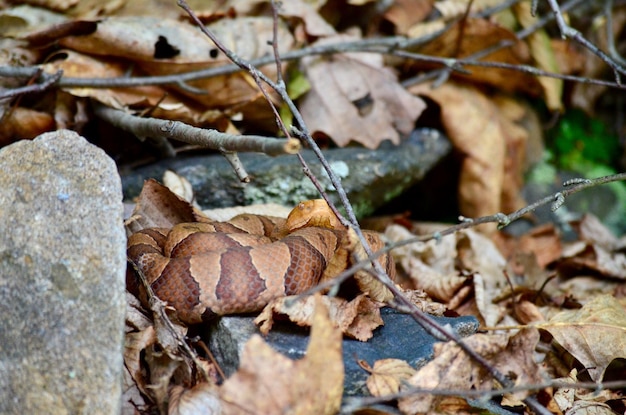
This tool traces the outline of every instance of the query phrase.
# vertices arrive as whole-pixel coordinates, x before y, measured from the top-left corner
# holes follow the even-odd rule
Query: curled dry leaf
[[[608,365],[615,359],[619,358],[626,359],[626,307],[611,295],[601,295],[594,298],[580,309],[563,311],[550,319],[548,323],[543,323],[536,326],[549,332],[561,346],[578,360],[587,370],[594,383],[600,381]]]
[[[310,326],[314,319],[315,306],[319,302],[324,303],[328,310],[332,324],[340,329],[342,333],[364,342],[373,336],[373,330],[382,325],[383,321],[380,315],[381,304],[374,302],[363,294],[350,301],[340,298],[323,296],[318,300],[313,296],[306,297],[295,301],[296,296],[279,298],[269,303],[255,320],[256,325],[260,325],[260,333],[267,334],[272,327],[274,313],[288,316],[291,321],[302,326]]]
[[[306,227],[314,226],[332,229],[344,229],[344,227],[324,199],[314,199],[301,202],[292,210],[288,216],[285,226],[287,231],[290,232]]]
[[[626,280],[626,253],[620,241],[612,235],[608,229],[593,215],[587,214],[582,220],[574,223],[574,227],[578,232],[582,241],[572,245],[563,251],[563,257],[555,262],[556,266],[564,275],[577,275],[590,272],[594,275],[598,274],[605,277],[622,280]]]
[[[258,336],[254,335],[246,344],[243,351],[239,370],[224,383],[220,390],[220,397],[223,403],[223,414],[257,413],[270,414],[286,413],[301,414],[335,414],[339,410],[343,389],[344,370],[341,348],[341,332],[334,327],[325,305],[317,296],[311,332],[311,339],[304,359],[294,361],[276,352]]]
[[[301,112],[311,131],[324,134],[332,139],[338,146],[345,146],[351,141],[355,141],[369,148],[376,148],[383,140],[389,140],[398,145],[401,135],[407,136],[412,131],[415,121],[425,108],[423,101],[407,92],[399,83],[395,75],[383,66],[381,56],[373,54],[343,54],[330,57],[319,56],[303,58],[304,69],[311,84],[311,89],[303,99],[301,105]],[[325,39],[315,44],[319,45],[333,42],[357,40],[343,35]]]
[[[525,43],[517,39],[515,33],[499,25],[484,19],[476,18],[468,18],[454,24],[444,31],[437,38],[421,47],[418,52],[426,55],[455,58],[469,58],[472,54],[483,52],[503,41],[508,40],[514,44],[508,48],[501,48],[476,60],[507,63],[513,65],[526,64],[530,57],[528,49]],[[513,92],[521,91],[535,95],[542,91],[536,77],[531,74],[490,67],[480,67],[472,66],[470,74],[453,73],[452,78],[461,78],[472,83],[486,83],[502,91]],[[417,62],[413,64],[420,69],[432,68],[432,65]],[[460,118],[465,121],[469,118]]]
[[[453,144],[465,157],[462,163],[459,186],[460,208],[463,215],[473,218],[488,215],[518,206],[521,202],[517,196],[522,183],[521,177],[524,164],[513,159],[523,153],[523,148],[527,138],[527,132],[507,117],[508,112],[503,112],[494,100],[488,97],[474,87],[449,82],[436,89],[431,89],[429,85],[419,85],[409,88],[413,93],[426,96],[438,103],[441,108],[441,120]],[[495,229],[495,225],[490,225],[487,229]],[[509,181],[505,190],[505,179]]]
[[[560,68],[553,49],[551,41],[545,29],[541,28],[530,33],[527,39],[531,55],[539,68],[548,72],[561,73]],[[552,111],[556,111],[563,112],[562,94],[563,90],[563,80],[550,77],[537,77],[537,80],[542,86],[547,107]],[[526,1],[517,3],[513,6],[513,10],[518,21],[524,28],[532,27],[540,19],[531,12],[531,3]]]
[[[446,237],[438,241],[418,242],[396,248],[393,252],[394,257],[413,281],[416,287],[423,290],[432,297],[445,302],[449,301],[462,285],[466,282],[467,278],[458,276],[454,263],[456,256],[455,237]],[[400,225],[390,225],[385,232],[386,238],[392,243],[415,237],[410,231]]]
[[[385,359],[376,361],[371,369],[371,373],[366,382],[369,391],[372,395],[377,397],[397,393],[400,389],[401,385],[416,373],[416,369],[404,360],[396,359]]]
[[[166,170],[163,176],[163,185],[167,187],[175,194],[181,198],[189,203],[193,203],[194,198],[193,189],[190,182],[184,177],[179,175],[171,170]]]
[[[180,386],[176,385],[171,388],[169,400],[168,415],[194,415],[199,414],[216,415],[221,413],[221,405],[217,388],[209,383],[200,383],[191,389],[186,389]]]
[[[515,385],[520,386],[542,382],[542,372],[534,359],[533,353],[539,338],[538,330],[532,329],[525,329],[511,337],[504,335],[492,335],[476,334],[465,339],[466,344],[487,360],[502,373],[516,373]],[[486,390],[498,387],[483,368],[472,362],[470,358],[453,342],[435,344],[434,348],[435,358],[420,369],[408,382],[412,386],[425,389],[454,390]],[[458,405],[457,398],[421,394],[417,394],[406,398],[399,399],[399,407],[403,413],[442,413],[442,409],[450,405]],[[514,395],[518,400],[526,397],[528,392],[519,392]],[[469,410],[467,405],[457,410]]]
[[[376,277],[366,270],[359,270],[354,276],[361,291],[367,294],[373,301],[388,302],[394,297],[391,291]],[[348,240],[349,247],[348,249],[358,261],[362,261],[368,258],[368,256],[356,233],[353,228],[350,228],[346,236]],[[372,234],[364,233],[365,238],[369,245],[372,252],[375,252],[385,247],[380,238],[374,238]]]
[[[509,288],[504,272],[506,261],[502,256],[491,239],[477,232],[467,230],[458,234],[457,250],[461,269],[466,269],[474,273],[473,278],[476,304],[486,325],[493,326],[502,318],[506,311],[504,307],[493,302],[504,290]]]
[[[144,184],[131,217],[126,224],[127,229],[132,232],[136,232],[142,229],[154,227],[170,228],[179,223],[190,222],[204,222],[208,220],[200,211],[194,208],[187,202],[153,179],[149,179]]]
[[[92,33],[81,36],[69,36],[59,40],[63,46],[83,53],[121,58],[131,61],[142,71],[150,75],[169,75],[230,64],[229,59],[196,27],[186,22],[147,16],[114,16],[95,22],[97,29]],[[211,109],[227,109],[243,112],[249,121],[262,120],[269,116],[273,117],[254,81],[248,73],[235,73],[200,80],[188,81],[188,86],[207,92],[200,95],[188,87],[173,85],[167,87]],[[236,19],[222,19],[207,26],[226,47],[244,59],[252,59],[273,53],[270,43],[273,36],[273,20],[267,17],[240,17]],[[278,48],[281,54],[291,49],[294,40],[287,28],[279,21],[278,28]],[[260,69],[270,77],[275,77],[275,65],[266,65]]]
[[[150,396],[149,387],[150,383],[142,366],[142,361],[141,357],[143,352],[152,345],[156,343],[156,335],[153,327],[150,326],[144,330],[137,332],[126,333],[124,345],[124,366],[126,371],[129,376],[125,378],[125,391],[136,387],[143,395]]]

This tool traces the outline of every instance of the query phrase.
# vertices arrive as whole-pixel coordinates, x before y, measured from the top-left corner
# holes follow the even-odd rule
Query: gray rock
[[[125,311],[124,276],[126,264],[121,183],[114,162],[102,151],[72,131],[62,130],[42,135],[33,141],[21,141],[0,150],[0,313],[2,320],[0,327],[0,414],[118,414],[121,406],[123,340]]]
[[[384,308],[381,312],[385,325],[375,330],[373,338],[366,342],[348,339],[343,340],[343,353],[345,368],[344,396],[368,395],[365,383],[368,373],[357,364],[357,359],[366,361],[372,366],[377,359],[394,358],[405,360],[417,369],[427,363],[433,356],[433,343],[440,341],[431,336],[408,315],[399,313],[389,308]],[[253,322],[254,317],[242,316],[227,316],[215,321],[210,330],[210,347],[227,376],[237,371],[244,345],[251,335],[259,332]],[[283,324],[276,322],[265,339],[275,350],[295,360],[304,357],[309,340],[309,329],[299,328],[291,324]],[[473,315],[455,318],[433,317],[440,325],[448,325],[461,336],[465,337],[475,333],[479,325],[477,320]]]
[[[143,168],[122,177],[125,199],[131,199],[139,194],[146,178],[161,179],[165,170],[170,169],[187,178],[193,186],[197,201],[202,208],[218,208],[259,203],[276,203],[287,206],[293,206],[303,200],[319,198],[319,194],[311,182],[304,174],[296,156],[269,157],[261,154],[240,154],[240,159],[252,179],[251,183],[243,184],[236,177],[227,161],[221,156],[210,156],[168,160]],[[433,166],[451,150],[450,142],[438,131],[430,129],[416,130],[401,146],[383,145],[377,150],[354,148],[332,149],[324,153],[335,173],[339,176],[357,215],[362,216],[370,214],[376,209],[419,181]],[[312,152],[306,150],[301,153],[313,172],[334,202],[338,202],[338,197],[320,163]]]

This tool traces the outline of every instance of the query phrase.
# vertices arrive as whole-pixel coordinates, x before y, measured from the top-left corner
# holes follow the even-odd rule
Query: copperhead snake
[[[200,222],[177,224],[172,229],[154,228],[143,229],[131,235],[128,240],[128,257],[144,275],[156,296],[176,309],[179,319],[188,323],[197,323],[213,316],[259,311],[273,299],[301,293],[317,284],[321,278],[334,277],[328,273],[329,266],[341,249],[347,231],[315,226],[305,226],[277,239],[284,226],[284,219],[255,215],[243,214],[225,222],[204,223]],[[395,275],[395,267],[391,256],[383,255],[378,259],[390,276]],[[374,250],[382,248],[383,244],[379,235],[365,230],[366,237]],[[145,302],[145,291],[140,297]]]

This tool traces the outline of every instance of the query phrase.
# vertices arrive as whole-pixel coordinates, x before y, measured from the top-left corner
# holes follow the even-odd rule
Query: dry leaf
[[[231,63],[229,59],[197,28],[189,23],[160,17],[140,16],[115,16],[95,22],[97,30],[87,35],[64,37],[58,41],[67,48],[86,53],[127,59],[135,64],[137,68],[150,75],[168,75],[220,66]],[[268,118],[274,118],[252,77],[248,73],[242,72],[186,82],[186,87],[171,84],[167,87],[203,105],[207,109],[229,109],[231,114],[242,113],[248,122],[258,121],[266,122]],[[248,60],[274,53],[269,43],[272,39],[273,21],[268,17],[240,17],[236,19],[222,19],[207,26],[224,45],[239,56]],[[287,52],[293,46],[293,38],[285,25],[278,22],[278,48],[281,54]],[[259,69],[270,77],[275,77],[275,65],[267,65]],[[188,86],[205,92],[200,95]],[[275,98],[275,94],[270,91],[270,97]]]
[[[200,211],[193,208],[190,204],[173,193],[166,187],[160,184],[153,179],[149,179],[144,184],[131,217],[126,224],[127,229],[132,232],[151,227],[170,228],[178,223],[202,221],[208,221]]]
[[[555,55],[550,38],[544,29],[541,28],[532,32],[527,39],[531,55],[539,68],[548,72],[557,73],[561,73],[558,62]],[[563,90],[563,80],[549,77],[537,77],[538,81],[541,85],[544,91],[545,102],[549,110],[563,112],[562,94]],[[520,24],[525,28],[535,25],[539,19],[531,14],[531,2],[528,0],[517,3],[512,7]]]
[[[411,92],[427,96],[437,102],[441,108],[441,120],[453,144],[465,157],[462,163],[459,185],[460,209],[464,216],[477,217],[493,214],[502,211],[504,205],[515,205],[519,203],[518,195],[522,180],[518,179],[507,183],[508,189],[504,189],[505,179],[512,177],[507,170],[513,164],[508,153],[509,143],[517,143],[524,139],[525,131],[515,126],[492,100],[475,88],[449,82],[434,90],[426,85],[418,85],[411,88]],[[515,199],[508,203],[506,195]],[[491,224],[489,229],[496,229]]]
[[[366,382],[369,391],[372,395],[377,397],[397,393],[400,389],[401,385],[416,373],[416,369],[404,360],[394,359],[385,359],[376,361],[370,371],[371,373]]]
[[[109,89],[97,88],[67,88],[63,90],[76,97],[87,97],[92,98],[112,108],[127,110],[130,105],[136,112],[147,107],[152,117],[176,120],[196,125],[209,126],[225,116],[220,112],[211,112],[204,109],[198,109],[185,103],[179,96],[173,96],[160,86],[140,86],[131,88],[113,88]],[[127,64],[100,57],[95,57],[69,50],[62,50],[50,58],[49,62],[43,65],[47,73],[54,73],[62,69],[65,76],[72,77],[108,78],[121,77],[127,75]]]
[[[422,289],[433,298],[446,302],[450,300],[454,294],[465,282],[468,278],[459,276],[455,268],[456,248],[456,236],[443,237],[440,241],[417,242],[394,249],[393,254],[395,259],[401,266],[413,281],[416,288]],[[415,236],[404,227],[397,225],[390,225],[385,232],[385,237],[392,243],[411,238]]]
[[[308,35],[317,37],[330,36],[336,34],[335,30],[317,11],[313,5],[308,2],[301,0],[291,0],[286,2],[282,2],[279,9],[280,16],[301,19],[304,23],[305,31]]]
[[[396,76],[382,65],[382,56],[373,54],[343,54],[330,57],[319,56],[303,58],[303,64],[305,73],[311,85],[311,89],[305,96],[301,104],[301,112],[311,131],[323,134],[331,138],[338,146],[345,146],[351,141],[355,141],[369,148],[376,148],[383,140],[390,140],[397,145],[402,135],[407,136],[413,130],[415,121],[425,107],[423,101],[407,92],[398,82]],[[337,36],[315,43],[320,45],[332,42],[356,40],[346,36]]]
[[[194,199],[193,189],[190,182],[184,177],[170,170],[166,170],[163,176],[163,185],[167,187],[175,194],[187,202],[192,203]]]
[[[276,352],[258,336],[254,335],[244,347],[239,370],[224,383],[219,393],[223,403],[223,414],[257,413],[262,414],[335,414],[339,410],[343,388],[343,359],[341,349],[341,332],[334,328],[324,304],[319,299],[316,303],[311,334],[311,339],[304,358],[296,362]]]
[[[435,358],[420,369],[408,382],[412,386],[425,389],[456,390],[485,390],[497,387],[485,369],[476,364],[456,345],[452,342],[435,344]],[[542,379],[541,370],[534,361],[533,352],[539,337],[537,330],[531,329],[525,329],[510,338],[506,335],[492,335],[476,334],[465,339],[466,344],[487,360],[502,373],[514,373],[516,377],[514,384],[518,386],[539,383]],[[400,399],[399,407],[403,413],[442,413],[444,408],[450,405],[459,406],[458,398],[451,398],[440,396],[421,394],[417,394],[407,398]],[[514,396],[518,399],[523,399],[528,392],[519,392]],[[470,408],[466,405],[462,409],[466,410]]]
[[[358,270],[354,276],[361,291],[367,294],[372,300],[380,302],[390,302],[394,297],[393,293],[376,277],[366,270]],[[369,258],[354,229],[350,228],[347,233],[346,238],[349,246],[348,250],[359,262]],[[384,248],[384,244],[381,239],[376,237],[372,233],[363,232],[364,236],[367,241],[372,252],[376,252]],[[385,270],[392,275],[395,271],[395,264],[391,262],[388,264],[393,268]],[[385,269],[385,264],[381,263],[381,267]]]
[[[561,259],[557,260],[555,264],[560,273],[571,276],[576,276],[582,273],[604,276],[613,279],[626,280],[626,253],[622,247],[622,243],[614,237],[606,227],[594,215],[586,214],[581,221],[574,222],[573,226],[578,232],[582,240],[575,244],[571,245],[564,251]]]
[[[606,367],[616,358],[626,358],[626,311],[623,305],[610,295],[601,295],[594,298],[580,309],[564,311],[552,317],[548,323],[543,323],[536,326],[549,332],[562,347],[576,358],[588,371],[593,382],[601,381]]]
[[[221,413],[221,403],[219,399],[217,387],[208,383],[200,383],[190,389],[186,389],[180,386],[176,385],[171,388],[169,400],[168,415],[194,415],[198,414],[217,415]]]
[[[431,12],[433,8],[433,0],[424,1],[404,0],[395,0],[385,12],[384,15],[385,19],[392,23],[395,28],[395,33],[401,35],[406,35],[411,27],[423,21]]]
[[[292,232],[299,229],[312,226],[333,229],[345,229],[324,199],[315,199],[299,203],[289,214],[285,226],[287,231]]]
[[[373,330],[382,325],[383,321],[380,315],[380,305],[362,294],[350,301],[340,298],[323,296],[319,301],[313,296],[306,297],[294,302],[297,296],[285,297],[274,300],[268,304],[255,320],[255,324],[260,325],[260,332],[267,335],[273,324],[274,313],[288,316],[291,321],[302,326],[309,326],[313,323],[315,307],[318,301],[323,302],[328,309],[331,320],[344,334],[364,342],[373,336]]]
[[[21,139],[31,139],[43,133],[54,129],[55,125],[53,117],[46,113],[26,108],[18,107],[0,113],[0,147],[10,144]]]
[[[506,40],[513,42],[513,47],[503,48],[477,59],[493,62],[501,62],[514,65],[525,64],[529,58],[528,48],[525,43],[517,39],[515,33],[503,27],[484,19],[468,18],[453,25],[434,40],[425,44],[418,52],[427,55],[456,58],[464,58],[476,53],[482,52]],[[535,95],[541,92],[541,87],[535,76],[517,71],[513,71],[496,68],[472,66],[466,68],[471,72],[467,74],[452,73],[452,78],[475,82],[486,83],[497,88],[502,91],[510,92],[519,91]],[[432,65],[416,62],[415,67],[421,69],[430,69]],[[466,121],[470,118],[459,118]],[[466,8],[468,1],[464,1]]]

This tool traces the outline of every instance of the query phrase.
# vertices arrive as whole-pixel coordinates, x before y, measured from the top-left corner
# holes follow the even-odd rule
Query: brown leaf
[[[594,298],[580,309],[563,311],[555,316],[547,323],[536,325],[549,332],[561,346],[575,357],[588,371],[591,378],[594,382],[600,381],[607,366],[616,358],[626,358],[626,311],[624,306],[616,299],[609,295],[601,295]]]
[[[53,117],[46,113],[22,107],[17,107],[5,112],[0,119],[0,147],[4,146],[21,139],[31,139],[43,133],[54,129],[55,125]]]
[[[403,0],[395,0],[385,12],[384,17],[395,26],[395,34],[406,35],[411,27],[425,19],[432,11],[434,0],[423,1]]]
[[[551,41],[545,29],[542,28],[531,32],[527,39],[531,55],[539,68],[546,71],[556,73],[560,73],[560,68],[553,49]],[[543,88],[544,94],[545,102],[549,110],[563,112],[562,94],[563,90],[563,80],[549,77],[538,77],[537,79]],[[539,19],[531,13],[531,3],[528,1],[522,1],[513,6],[513,10],[522,27],[527,28],[536,24]]]
[[[387,286],[386,286],[376,277],[366,270],[358,270],[354,276],[360,290],[368,295],[372,300],[380,302],[389,302],[394,296]],[[349,247],[348,249],[359,262],[369,258],[354,229],[350,228],[347,233],[346,238]],[[368,243],[373,253],[385,247],[381,239],[376,238],[370,233],[364,233],[364,236]],[[384,270],[384,264],[381,264]]]
[[[517,143],[524,139],[525,131],[516,126],[500,109],[495,102],[477,89],[469,86],[449,82],[435,89],[431,89],[428,85],[420,85],[410,88],[411,92],[427,96],[437,102],[441,108],[441,120],[455,148],[465,156],[462,163],[459,186],[460,207],[462,214],[471,218],[494,214],[501,211],[505,201],[508,208],[519,201],[518,193],[521,181],[518,170],[514,176],[508,176],[511,165],[518,165],[522,163],[514,163],[510,157],[520,152],[508,153],[509,143]],[[505,178],[516,177],[513,181],[506,184],[513,189],[504,189]],[[513,144],[512,148],[519,148],[519,144]],[[506,202],[511,198],[515,199],[513,203]]]
[[[350,301],[340,298],[323,296],[318,300],[313,296],[306,297],[294,302],[295,296],[276,299],[269,303],[255,320],[256,325],[260,325],[260,333],[267,334],[272,327],[274,313],[288,316],[291,321],[302,326],[311,326],[315,316],[316,304],[320,301],[324,303],[327,308],[332,322],[337,327],[345,334],[364,342],[373,336],[373,330],[384,324],[380,315],[380,305],[362,294]]]
[[[306,227],[320,227],[332,229],[344,229],[344,227],[324,199],[315,199],[299,203],[289,214],[285,225],[286,231],[291,232]]]
[[[401,135],[407,135],[412,131],[415,121],[425,107],[423,101],[407,92],[398,82],[395,75],[383,67],[381,56],[372,54],[343,54],[330,57],[315,56],[303,59],[303,66],[312,87],[301,102],[301,112],[311,131],[323,134],[331,138],[338,146],[345,146],[351,141],[355,141],[369,148],[376,148],[384,140],[390,140],[398,145]],[[335,36],[316,43],[318,45],[332,42],[354,40],[346,36]]]
[[[446,302],[450,300],[457,291],[465,282],[468,278],[459,276],[455,269],[456,247],[456,236],[443,238],[439,241],[432,240],[427,242],[419,242],[394,249],[393,253],[395,259],[402,267],[412,280],[416,288],[422,289],[433,298]],[[416,236],[400,225],[392,225],[387,228],[385,235],[390,242],[398,242]]]
[[[320,300],[316,302],[310,341],[305,358],[295,361],[279,354],[263,341],[260,336],[255,335],[249,340],[244,349],[239,370],[224,383],[219,393],[223,403],[224,414],[256,413],[263,414],[335,414],[339,410],[343,388],[343,359],[341,349],[341,332],[334,328],[324,304]]]
[[[131,217],[126,224],[127,227],[132,233],[145,228],[154,227],[170,228],[176,224],[186,222],[207,221],[203,214],[194,208],[187,202],[176,195],[167,188],[153,179],[149,179],[144,184]]]
[[[221,403],[219,400],[218,390],[215,386],[208,383],[200,383],[190,389],[186,389],[178,385],[173,386],[170,392],[168,412],[169,415],[197,415],[195,414],[217,415],[221,413]]]
[[[419,53],[435,56],[461,58],[486,50],[504,40],[509,40],[515,43],[513,47],[500,49],[480,59],[495,62],[500,62],[517,65],[526,63],[529,58],[528,48],[524,43],[518,40],[512,31],[484,19],[468,18],[446,30],[436,39],[426,44],[419,49]],[[472,66],[468,68],[471,74],[464,74],[454,73],[452,78],[459,78],[472,82],[486,83],[506,92],[521,91],[537,95],[540,91],[540,86],[537,78],[532,75],[520,72],[494,68]],[[423,64],[415,64],[421,68],[429,68]],[[462,3],[466,7],[467,3]],[[462,118],[466,120],[470,118]]]
[[[59,43],[68,48],[85,53],[126,59],[132,62],[141,70],[150,75],[168,75],[220,66],[231,63],[229,59],[203,34],[195,27],[189,23],[161,17],[139,16],[115,16],[97,22],[97,30],[87,35],[61,38]],[[244,114],[248,121],[262,121],[273,116],[253,79],[246,72],[225,75],[186,82],[187,86],[205,91],[201,95],[187,87],[170,84],[169,88],[203,105],[203,110],[229,108],[233,114],[239,112]],[[241,17],[234,19],[222,19],[207,26],[226,47],[244,59],[252,59],[273,53],[272,46],[268,43],[272,40],[273,20],[268,17]],[[291,49],[294,39],[284,24],[280,23],[278,27],[278,48],[282,54]],[[275,65],[267,65],[259,69],[270,77],[275,77]],[[276,96],[270,92],[270,97]]]
[[[376,361],[366,382],[369,391],[372,395],[377,397],[397,393],[400,389],[401,385],[416,373],[416,369],[403,360],[397,359],[385,359]]]
[[[510,339],[507,335],[492,335],[476,334],[465,339],[466,344],[491,363],[502,373],[514,373],[516,377],[513,383],[517,386],[539,383],[542,379],[541,370],[534,361],[533,352],[539,337],[537,330],[531,329],[524,329]],[[428,389],[477,390],[486,390],[496,387],[485,369],[476,364],[453,342],[435,344],[435,358],[423,367],[408,381],[411,386]],[[458,398],[450,398],[432,395],[420,394],[399,400],[399,408],[405,413],[443,413],[442,409],[450,405],[459,406]],[[520,392],[514,395],[520,400],[526,396],[528,392]]]

